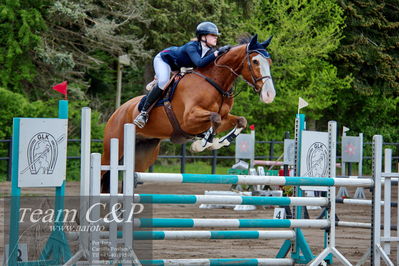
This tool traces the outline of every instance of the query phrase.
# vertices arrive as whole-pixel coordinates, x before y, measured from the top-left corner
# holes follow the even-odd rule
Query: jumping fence
[[[235,156],[220,155],[217,150],[209,151],[207,155],[191,154],[187,151],[190,143],[185,144],[181,144],[179,148],[178,147],[179,152],[175,154],[161,154],[158,156],[158,160],[178,160],[180,165],[180,173],[186,173],[186,165],[193,160],[206,160],[210,162],[212,175],[216,173],[218,163],[225,161],[230,161],[231,165],[234,164]],[[272,140],[270,141],[255,141],[255,151],[262,146],[266,146],[268,151],[267,155],[255,155],[255,160],[268,160],[270,161],[277,160],[280,156],[276,150],[281,150],[284,143],[283,141]],[[0,171],[4,171],[4,175],[6,175],[8,181],[10,181],[11,171],[11,139],[7,139],[3,140],[0,140]],[[394,147],[392,158],[393,162],[399,163],[399,143],[385,142],[382,145]],[[68,146],[80,145],[81,141],[80,139],[68,139]],[[366,155],[362,157],[366,164],[370,164],[372,159],[372,155]],[[67,157],[68,160],[80,160],[80,154],[76,154]],[[352,164],[347,162],[348,176],[352,175]],[[365,142],[365,151],[371,150],[372,142]],[[102,139],[93,139],[90,141],[94,144],[102,143]],[[337,161],[340,161],[341,157],[340,150],[337,150]],[[341,142],[337,142],[338,147],[341,147]],[[163,143],[171,143],[168,139]],[[153,165],[149,171],[153,173]],[[235,145],[234,141],[231,146]]]

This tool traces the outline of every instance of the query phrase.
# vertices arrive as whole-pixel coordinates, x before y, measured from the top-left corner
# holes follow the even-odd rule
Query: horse
[[[257,40],[257,35],[253,35],[249,42],[232,47],[229,51],[217,57],[214,62],[205,67],[195,69],[191,72],[186,73],[177,85],[173,98],[168,108],[173,110],[175,118],[170,120],[166,108],[154,107],[151,112],[149,120],[144,128],[136,128],[135,171],[144,172],[154,163],[159,153],[161,140],[170,138],[176,142],[182,143],[191,139],[196,139],[191,146],[191,152],[200,152],[206,149],[218,149],[224,146],[228,146],[241,131],[246,128],[247,124],[245,117],[230,114],[234,100],[232,88],[233,82],[240,76],[251,86],[264,103],[271,103],[276,95],[270,71],[271,61],[270,55],[265,49],[270,43],[272,37],[260,44]],[[128,147],[123,147],[123,126],[127,123],[131,123],[139,113],[138,107],[140,100],[145,96],[138,96],[126,102],[113,113],[106,124],[103,144],[102,165],[109,165],[110,159],[110,139],[119,138],[119,159],[122,159],[123,149]],[[109,192],[109,173],[102,172],[102,192]],[[219,139],[214,135],[231,129],[228,134]],[[181,138],[176,138],[177,134]]]

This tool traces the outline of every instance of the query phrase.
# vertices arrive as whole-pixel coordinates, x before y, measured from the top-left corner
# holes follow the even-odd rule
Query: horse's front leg
[[[190,148],[191,152],[200,152],[208,148],[213,145],[214,136],[215,136],[218,129],[221,124],[222,120],[220,115],[218,114],[219,113],[206,111],[204,110],[205,112],[200,116],[207,116],[211,123],[211,127],[205,132],[203,137],[200,139],[193,142]]]
[[[219,139],[218,138],[214,138],[211,146],[209,146],[209,149],[216,150],[214,149],[219,149],[224,146],[229,146],[234,139],[240,134],[242,130],[246,128],[247,124],[247,121],[245,117],[228,114],[225,118],[222,119],[222,122],[217,131],[217,133],[218,133],[232,129],[228,134]]]

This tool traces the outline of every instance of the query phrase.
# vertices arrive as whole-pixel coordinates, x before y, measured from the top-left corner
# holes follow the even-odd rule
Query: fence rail
[[[168,155],[164,154],[160,154],[157,159],[176,159],[180,160],[180,172],[185,173],[186,166],[187,160],[194,159],[202,159],[211,160],[211,164],[212,174],[216,174],[217,162],[219,160],[231,160],[235,159],[235,156],[218,155],[218,152],[215,150],[211,152],[211,155],[187,155],[186,151],[189,144],[181,144],[180,150],[180,154]],[[255,155],[255,160],[267,160],[272,161],[277,159],[281,156],[276,156],[276,145],[281,147],[279,150],[282,150],[283,141],[270,140],[272,141],[255,141],[255,151],[257,150],[256,146],[265,145],[269,145],[268,151],[268,155]],[[8,172],[8,180],[11,175],[11,149],[12,143],[10,138],[5,140],[0,140],[0,144],[2,147],[6,146],[8,151],[6,156],[0,156],[0,162],[6,161]],[[399,160],[399,143],[392,143],[388,142],[382,144],[385,146],[392,146],[396,147],[396,155],[392,157],[393,161],[398,162]],[[68,139],[68,143],[73,145],[80,144],[80,139]],[[67,159],[70,160],[76,160],[80,159],[80,155],[78,154],[76,155],[68,156]],[[364,161],[371,160],[372,156],[367,155],[362,157]],[[91,143],[102,143],[102,140],[98,139],[93,139]],[[337,149],[337,159],[339,160],[341,157],[340,153],[340,149]],[[364,145],[365,147],[372,144],[371,142],[365,142]],[[349,163],[349,171],[348,175],[351,175],[351,164]],[[162,142],[170,143],[169,139]],[[340,141],[336,144],[340,147]],[[153,168],[151,166],[150,171],[151,172]],[[234,141],[232,145],[235,145]]]

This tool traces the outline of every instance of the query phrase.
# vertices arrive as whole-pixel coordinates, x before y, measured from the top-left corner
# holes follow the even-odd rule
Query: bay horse
[[[239,75],[250,85],[251,85],[264,103],[272,103],[276,94],[270,72],[271,59],[266,47],[270,44],[271,38],[260,44],[257,40],[257,35],[254,35],[248,43],[233,47],[227,52],[216,58],[214,62],[205,67],[196,69],[182,78],[176,88],[171,104],[175,117],[183,134],[183,138],[179,138],[181,143],[192,138],[196,138],[191,147],[192,152],[199,152],[205,149],[218,149],[224,146],[228,146],[234,139],[247,125],[247,120],[243,117],[230,114],[234,99],[232,88],[233,83]],[[144,172],[154,163],[159,153],[161,140],[169,138],[173,140],[176,129],[172,125],[164,108],[156,107],[151,111],[149,120],[144,128],[136,128],[135,171]],[[131,123],[139,113],[138,106],[143,96],[138,96],[126,102],[113,113],[106,125],[104,135],[104,151],[102,157],[102,165],[109,165],[110,159],[110,138],[119,138],[119,159],[122,159],[123,149],[123,127],[125,123]],[[102,192],[109,192],[109,173],[102,173]],[[213,137],[217,134],[231,129],[228,134],[220,139]]]

